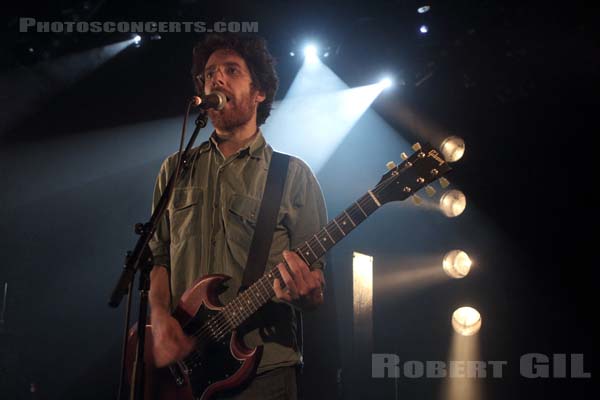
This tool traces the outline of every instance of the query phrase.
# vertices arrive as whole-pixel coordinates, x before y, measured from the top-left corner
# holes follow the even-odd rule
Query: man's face
[[[226,95],[228,100],[224,108],[218,111],[213,109],[207,111],[215,128],[222,130],[231,130],[245,124],[255,118],[258,104],[265,99],[264,93],[253,88],[251,76],[245,61],[239,54],[231,50],[217,50],[211,54],[204,69],[204,92],[208,94],[215,90],[221,91]]]

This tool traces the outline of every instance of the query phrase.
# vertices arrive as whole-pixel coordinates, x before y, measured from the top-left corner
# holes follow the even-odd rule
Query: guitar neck
[[[344,239],[347,235],[381,206],[380,202],[370,190],[358,200],[331,221],[317,233],[299,247],[294,250],[309,266],[313,264],[339,242]],[[275,266],[247,289],[225,306],[221,312],[233,330],[239,326],[275,295],[273,288],[273,280],[278,279],[283,282],[279,269]]]

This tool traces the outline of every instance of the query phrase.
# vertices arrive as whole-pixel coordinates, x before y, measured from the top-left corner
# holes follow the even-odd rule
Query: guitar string
[[[231,324],[227,319],[223,312],[219,312],[219,313],[210,318],[208,322],[197,332],[192,335],[193,336],[200,338],[203,336],[208,336],[205,338],[216,341],[221,340],[224,332],[232,330],[232,326],[227,326]],[[202,356],[198,350],[193,350],[189,355],[184,358],[184,364],[192,363],[199,360]],[[214,326],[211,327],[210,325],[215,323],[219,318],[221,319],[220,326],[226,326],[225,330],[219,330],[218,328],[216,333]]]
[[[359,219],[357,218],[363,213],[359,209],[355,208],[349,211],[350,213],[349,218],[354,221]],[[363,198],[359,199],[356,203],[365,207],[366,207],[368,200],[373,200],[368,196],[364,194]],[[217,337],[220,337],[225,332],[230,329],[226,326],[221,326],[217,331]],[[306,242],[311,249],[317,244],[318,244],[318,240],[313,237],[311,240]],[[233,320],[237,323],[241,323],[248,317],[244,317],[239,321],[235,319]],[[366,219],[366,217],[362,220]],[[313,255],[316,256],[316,254]]]
[[[216,327],[212,324],[210,322],[216,322],[214,321],[209,321],[209,324],[204,328],[207,330],[211,330],[218,340],[225,332],[230,330],[229,324],[226,317],[224,317],[219,324],[218,321]],[[353,221],[357,221],[360,216],[362,212],[355,207],[349,211],[350,212],[349,216]],[[243,312],[241,318],[232,317],[233,321],[237,324],[243,322],[251,313],[246,316],[245,317]],[[369,199],[365,194],[364,198],[359,200],[357,203],[365,208]],[[318,244],[318,239],[314,238],[307,242],[311,248]],[[205,332],[199,332],[193,336],[198,336]],[[258,304],[257,310],[262,305]],[[220,313],[222,316],[223,312]]]
[[[194,332],[191,336],[200,336],[203,334],[208,332],[210,334],[208,331],[212,330],[217,339],[222,332],[222,328],[235,323],[241,322],[248,317],[244,317],[242,320],[238,321],[238,319],[234,317],[229,319],[224,315],[223,311],[229,311],[227,310],[222,310],[214,316],[204,325],[198,331]],[[257,286],[258,281],[250,287],[248,291],[244,292],[245,293],[249,292],[253,286]],[[224,309],[230,306],[234,302],[231,302],[222,308]],[[222,317],[220,322],[216,321],[218,316]],[[274,269],[272,269],[268,272],[272,273]],[[257,308],[263,305],[259,304],[258,303]],[[219,325],[215,326],[214,325],[215,322]],[[238,296],[234,301],[239,298]],[[265,301],[269,299],[266,299],[262,301]],[[211,323],[213,326],[210,326]]]
[[[192,335],[199,337],[207,334],[210,336],[211,330],[218,341],[227,331],[232,330],[231,323],[227,319],[223,311],[221,311],[197,332]],[[372,191],[378,193],[385,187],[392,183],[393,179],[388,179],[375,187]],[[359,219],[356,217],[361,215],[362,211],[355,207],[354,206],[350,211],[349,217],[354,221]],[[367,201],[371,198],[364,194],[355,204],[362,206],[367,206]],[[306,242],[312,248],[315,244],[319,244],[318,239],[315,238],[316,234],[310,240]],[[249,317],[249,316],[242,316],[239,320],[234,317],[232,319],[235,324],[239,324]],[[221,317],[219,322],[216,317]],[[363,222],[368,216],[368,215],[364,217]],[[257,308],[257,309],[261,307],[260,303]]]
[[[193,336],[201,336],[205,334],[210,334],[211,330],[218,341],[227,331],[231,330],[235,327],[226,326],[232,324],[227,319],[223,311],[216,315],[222,318],[220,322],[216,318],[212,319]],[[383,182],[375,187],[372,192],[378,193],[385,187],[392,183],[393,179],[388,179],[387,182]],[[355,203],[361,206],[366,206],[369,199],[368,195],[362,195],[364,196]],[[349,217],[353,220],[357,220],[356,216],[360,216],[356,207],[353,207],[350,211]],[[306,242],[311,248],[316,244],[320,244],[315,234],[312,239]],[[239,320],[234,317],[232,319],[235,325],[244,321],[250,314],[244,317],[242,312],[242,316]],[[257,309],[263,305],[258,304]],[[362,214],[364,210],[360,210]],[[363,220],[368,217],[368,214]]]
[[[207,339],[211,339],[220,340],[221,337],[229,331],[235,329],[235,327],[230,327],[231,323],[224,314],[226,306],[224,306],[223,309],[214,316],[197,331],[192,334],[192,336],[200,338],[204,335],[208,335]],[[356,220],[352,216],[360,216],[363,211],[353,206],[357,204],[360,206],[366,206],[368,200],[373,200],[366,193],[356,202],[347,208],[352,208],[349,212],[348,216],[352,221]],[[394,180],[391,175],[387,180],[375,186],[375,187],[371,192],[377,194],[392,183]],[[311,242],[314,245],[319,243],[315,233],[310,240],[306,242],[312,250]],[[240,318],[240,320],[233,318],[233,323],[239,325],[251,315]],[[192,351],[192,357],[188,356],[186,359],[197,360],[200,356],[196,351]],[[266,300],[263,304],[259,304],[257,309],[266,304]],[[370,214],[365,216],[360,223],[362,223]],[[211,330],[214,336],[212,339],[210,336]],[[373,212],[380,207],[379,205]],[[220,317],[221,321],[217,321]],[[275,269],[274,267],[271,271]]]

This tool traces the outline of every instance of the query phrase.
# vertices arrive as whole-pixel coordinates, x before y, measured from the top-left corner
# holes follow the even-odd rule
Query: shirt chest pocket
[[[239,256],[247,255],[256,225],[260,204],[258,200],[244,195],[234,194],[230,198],[227,207],[225,222],[225,228],[227,239],[232,249]]]
[[[190,188],[175,188],[169,209],[171,241],[173,243],[181,242],[189,237],[199,235],[201,227],[200,227],[203,192],[201,188],[188,187]]]

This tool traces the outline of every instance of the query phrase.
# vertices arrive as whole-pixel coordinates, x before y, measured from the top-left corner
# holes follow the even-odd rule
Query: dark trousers
[[[218,397],[218,399],[227,400],[298,400],[296,378],[297,368],[294,366],[278,368],[261,374],[255,377],[246,389],[239,393],[230,397]]]

